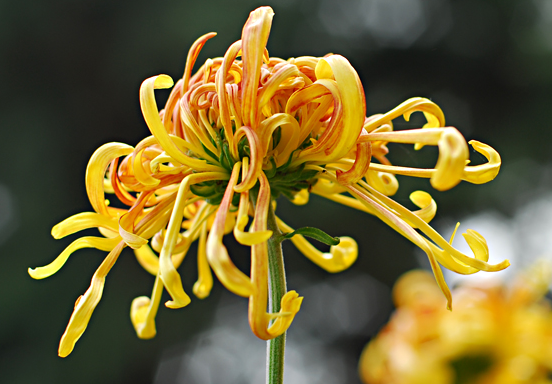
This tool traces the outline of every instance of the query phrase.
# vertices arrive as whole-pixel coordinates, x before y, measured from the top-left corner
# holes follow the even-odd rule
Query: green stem
[[[268,241],[269,279],[269,313],[275,313],[279,311],[282,297],[286,294],[287,290],[283,256],[281,243],[283,238],[276,221],[276,215],[270,203],[267,222],[268,229],[273,230],[273,235]],[[283,384],[284,364],[286,333],[278,337],[267,341],[267,384]]]

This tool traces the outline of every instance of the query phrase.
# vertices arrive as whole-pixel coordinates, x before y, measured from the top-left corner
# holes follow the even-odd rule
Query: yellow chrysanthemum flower
[[[377,216],[427,253],[438,281],[450,304],[450,295],[438,263],[461,274],[499,270],[508,266],[508,261],[489,266],[485,240],[473,230],[464,235],[476,255],[472,258],[455,249],[427,224],[435,216],[436,206],[429,194],[417,190],[410,197],[421,210],[411,211],[389,198],[399,187],[395,174],[429,178],[436,189],[445,191],[463,180],[478,184],[493,180],[500,168],[500,157],[493,148],[475,141],[469,143],[490,161],[484,165],[468,166],[468,145],[456,128],[446,127],[442,110],[428,99],[412,98],[385,114],[366,117],[364,92],[356,71],[343,56],[331,54],[321,58],[305,56],[286,60],[270,57],[266,49],[273,13],[270,7],[261,7],[251,13],[243,29],[242,39],[232,44],[222,58],[208,59],[193,76],[192,69],[202,47],[216,33],[209,33],[199,38],[190,49],[183,77],[176,82],[164,109],[158,110],[153,91],[173,87],[173,80],[165,74],[144,80],[140,89],[140,104],[144,118],[152,134],[133,147],[122,143],[104,144],[92,155],[86,171],[86,189],[94,211],[75,215],[56,225],[51,232],[56,239],[96,226],[104,237],[83,237],[75,241],[48,266],[28,270],[35,279],[49,277],[60,269],[72,252],[80,248],[91,247],[110,252],[94,275],[89,290],[79,298],[60,344],[59,356],[67,356],[85,329],[93,311],[101,297],[106,276],[125,246],[132,247],[141,266],[156,277],[151,297],[139,297],[132,303],[131,317],[139,338],[152,338],[156,332],[154,320],[164,288],[173,298],[164,305],[171,308],[185,307],[190,301],[177,270],[192,242],[198,239],[198,279],[193,290],[200,299],[208,296],[213,283],[211,269],[227,289],[250,300],[249,317],[252,331],[262,339],[271,339],[286,331],[300,307],[302,299],[294,290],[284,295],[279,313],[267,313],[268,278],[267,241],[274,232],[267,228],[267,216],[273,200],[282,194],[297,204],[305,204],[310,192]],[[319,252],[299,232],[290,239],[313,262],[330,272],[339,272],[349,267],[356,259],[358,251],[354,239],[345,237],[327,253]],[[388,142],[439,146],[440,155],[434,170],[392,166],[386,158]],[[251,272],[248,276],[235,267],[222,241],[224,235],[231,231],[239,243],[251,246]],[[428,122],[422,129],[393,131],[392,120],[402,115],[407,119],[416,111],[422,111]],[[128,209],[114,208],[106,202],[105,193],[114,194]],[[279,229],[287,233],[294,231],[286,224],[278,220]]]
[[[366,384],[389,384],[393,383],[412,384],[424,383],[447,384],[461,383],[472,384],[549,384],[552,371],[552,313],[549,300],[542,296],[547,292],[552,270],[549,264],[539,263],[524,274],[517,277],[510,286],[494,282],[476,286],[464,284],[454,290],[455,310],[451,312],[444,309],[444,300],[430,274],[424,271],[411,271],[399,279],[394,288],[393,295],[397,309],[389,322],[366,347],[361,357],[359,368],[361,377]]]

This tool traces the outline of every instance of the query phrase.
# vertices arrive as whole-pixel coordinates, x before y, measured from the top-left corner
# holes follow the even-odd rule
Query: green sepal
[[[340,244],[340,239],[337,237],[333,237],[329,235],[320,229],[312,227],[303,227],[296,230],[292,232],[284,234],[282,237],[284,239],[289,239],[296,235],[300,235],[312,238],[327,245],[334,246]]]
[[[215,184],[207,185],[202,185],[202,183],[198,183],[200,184],[194,184],[190,185],[190,191],[194,194],[201,197],[209,197],[216,193],[215,187],[216,188]]]
[[[273,133],[273,138],[272,136],[273,142],[272,148],[274,149],[277,147],[281,140],[281,135],[282,129],[280,125],[278,128],[277,127]]]
[[[276,163],[273,156],[271,156],[269,160],[272,166],[273,167],[269,170],[264,171],[267,178],[270,179],[274,177],[275,176],[278,169],[277,168]]]
[[[212,159],[216,161],[218,160],[216,155],[208,149],[205,145],[201,144],[204,150]],[[216,146],[216,145],[211,138],[211,142]]]

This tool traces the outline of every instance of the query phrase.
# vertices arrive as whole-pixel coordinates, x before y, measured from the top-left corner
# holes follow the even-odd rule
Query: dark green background
[[[137,265],[130,251],[126,249],[108,277],[103,298],[76,349],[67,359],[57,358],[57,346],[77,297],[87,289],[92,274],[106,253],[93,250],[79,250],[59,273],[43,281],[32,281],[25,269],[47,264],[74,239],[52,240],[50,227],[70,215],[90,209],[84,187],[84,171],[91,153],[104,142],[121,141],[134,145],[148,133],[139,110],[138,89],[143,79],[163,72],[177,78],[182,74],[187,50],[198,36],[214,30],[219,35],[208,42],[199,58],[200,64],[208,57],[222,56],[230,44],[239,38],[249,11],[265,3],[254,1],[13,1],[0,1],[0,125],[2,133],[0,179],[2,213],[0,243],[0,381],[8,383],[151,383],[162,350],[178,343],[208,327],[222,289],[218,282],[211,297],[178,311],[159,308],[157,337],[150,342],[136,339],[128,315],[132,298],[149,293],[154,280]],[[502,175],[488,185],[476,186],[465,183],[445,193],[432,193],[439,206],[439,218],[450,214],[457,217],[492,207],[510,215],[520,200],[547,182],[538,179],[539,168],[551,163],[549,115],[552,96],[552,9],[546,14],[545,1],[479,0],[432,0],[416,2],[424,12],[425,28],[415,39],[411,33],[394,39],[362,27],[362,17],[351,8],[381,3],[365,0],[339,2],[311,0],[296,1],[269,1],[276,12],[268,48],[272,56],[285,57],[339,53],[347,57],[359,73],[365,89],[369,114],[387,111],[411,96],[427,96],[442,106],[449,125],[455,126],[469,139],[476,138],[497,148],[503,157]],[[280,214],[293,226],[316,225],[333,235],[351,235],[359,241],[360,258],[349,273],[366,272],[389,287],[401,273],[417,265],[413,246],[373,217],[314,198],[308,206],[297,208],[281,202]],[[306,276],[313,283],[329,277],[289,247],[285,249],[290,285]],[[430,149],[417,153],[409,146],[391,146],[394,163],[425,167],[435,161],[436,152]],[[416,188],[431,191],[428,181],[399,178],[401,189],[396,199],[408,205],[407,195]],[[368,339],[352,337],[335,345],[355,359]],[[184,265],[185,288],[190,292],[196,273],[192,257]],[[382,31],[409,20],[408,10],[399,20],[380,21]],[[243,249],[232,251],[237,263],[245,267],[248,255]],[[405,8],[405,1],[388,1]],[[397,128],[410,126],[398,121]],[[168,96],[159,92],[159,101]],[[483,159],[472,153],[475,162]]]

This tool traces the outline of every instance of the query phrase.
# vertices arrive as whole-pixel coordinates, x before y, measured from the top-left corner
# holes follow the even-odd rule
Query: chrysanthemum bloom
[[[403,276],[394,287],[393,295],[397,309],[389,322],[367,346],[362,355],[359,367],[363,382],[370,384],[416,384],[421,383],[444,384],[466,383],[473,384],[549,384],[552,371],[552,313],[549,300],[543,297],[547,290],[552,275],[550,265],[542,263],[516,278],[510,286],[496,282],[488,282],[484,285],[464,284],[453,291],[455,309],[451,312],[444,309],[444,300],[430,274],[423,271],[412,271]]]
[[[427,253],[439,284],[450,302],[450,296],[438,263],[462,274],[503,269],[509,264],[489,265],[485,240],[473,230],[464,235],[476,255],[472,258],[455,249],[427,224],[435,214],[436,206],[429,194],[417,190],[410,197],[421,210],[411,211],[390,198],[399,186],[394,174],[429,178],[436,189],[445,191],[463,180],[479,184],[492,180],[500,168],[500,156],[488,145],[473,141],[470,145],[489,160],[485,165],[468,166],[468,145],[457,129],[446,127],[442,110],[431,101],[421,98],[409,99],[388,113],[366,117],[364,92],[356,71],[343,56],[331,54],[321,58],[305,56],[286,60],[270,57],[266,49],[273,13],[270,7],[262,7],[252,12],[243,29],[242,39],[232,44],[222,58],[208,59],[195,74],[190,73],[202,47],[216,33],[209,33],[199,38],[190,49],[183,77],[176,82],[164,109],[158,111],[153,90],[173,87],[173,80],[165,74],[144,80],[140,89],[140,104],[144,118],[152,134],[133,147],[122,143],[109,143],[99,148],[90,159],[86,174],[86,188],[94,212],[79,213],[53,227],[53,237],[60,238],[87,228],[98,227],[103,237],[84,237],[77,240],[48,266],[28,270],[33,278],[41,279],[53,275],[76,249],[92,247],[110,252],[94,275],[89,290],[78,299],[59,348],[59,356],[67,356],[85,329],[93,311],[101,297],[106,276],[124,247],[131,246],[141,266],[156,277],[152,296],[135,298],[131,308],[131,318],[139,338],[152,338],[156,332],[154,321],[163,289],[173,298],[164,305],[171,308],[185,307],[190,301],[177,270],[192,242],[199,239],[198,278],[193,290],[199,299],[208,296],[213,283],[211,269],[228,290],[249,299],[249,318],[252,331],[262,339],[271,339],[286,331],[300,307],[302,299],[294,290],[282,297],[280,313],[267,313],[268,270],[267,241],[274,232],[267,228],[267,216],[275,198],[282,195],[299,204],[306,203],[311,192],[378,217]],[[313,234],[310,230],[300,232],[290,239],[312,261],[330,272],[339,272],[349,267],[357,258],[357,246],[353,239],[345,237],[326,254],[317,250],[301,234]],[[392,166],[386,158],[388,142],[439,146],[439,157],[434,170]],[[231,230],[239,243],[251,247],[251,272],[249,276],[236,268],[221,240]],[[407,119],[416,111],[422,111],[428,122],[422,129],[393,131],[392,120],[402,115]],[[106,202],[105,193],[111,193],[129,209],[114,208]],[[294,232],[286,223],[278,221],[278,229],[286,233]]]

